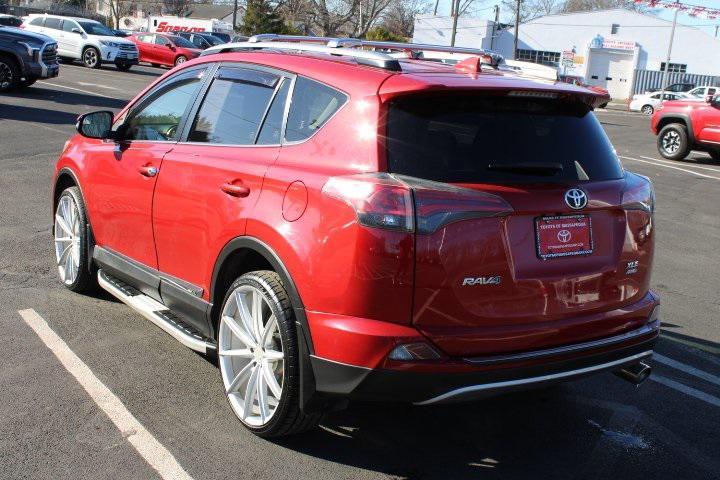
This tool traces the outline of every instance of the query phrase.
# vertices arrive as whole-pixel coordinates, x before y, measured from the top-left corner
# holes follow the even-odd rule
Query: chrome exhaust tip
[[[638,362],[638,363],[627,366],[613,372],[617,376],[635,385],[638,385],[645,381],[650,375],[652,371],[651,366],[643,362]]]

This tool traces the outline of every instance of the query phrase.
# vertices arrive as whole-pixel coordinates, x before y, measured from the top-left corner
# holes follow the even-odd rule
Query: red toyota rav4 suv
[[[95,112],[79,117],[77,134],[61,153],[54,182],[55,248],[60,278],[70,290],[84,291],[96,282],[188,347],[217,356],[227,399],[242,423],[257,434],[269,436],[302,431],[315,425],[323,411],[341,407],[350,399],[403,401],[424,405],[477,398],[494,393],[572,379],[600,371],[614,371],[639,384],[650,372],[645,364],[658,334],[658,298],[649,288],[654,242],[652,185],[646,178],[624,171],[591,108],[604,97],[581,87],[518,76],[504,68],[500,58],[481,53],[454,66],[393,56],[388,50],[440,48],[353,40],[309,39],[302,43],[264,41],[222,45],[162,76],[119,113]]]

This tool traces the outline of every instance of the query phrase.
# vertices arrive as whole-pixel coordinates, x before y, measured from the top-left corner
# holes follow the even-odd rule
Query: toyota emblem
[[[574,188],[569,190],[565,193],[564,198],[566,203],[570,208],[578,210],[583,208],[588,204],[588,199],[586,194],[582,189]]]
[[[567,243],[570,239],[571,238],[571,234],[568,230],[564,229],[558,232],[557,235],[558,240],[563,243]]]

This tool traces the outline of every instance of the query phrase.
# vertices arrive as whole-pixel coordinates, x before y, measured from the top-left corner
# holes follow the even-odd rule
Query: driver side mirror
[[[172,43],[168,43],[167,46],[170,50],[174,51],[176,48]]]
[[[720,108],[720,94],[712,97],[709,102],[712,106],[716,108]]]
[[[82,30],[81,30],[78,28],[73,28],[70,30],[74,33],[81,35],[83,34]]]
[[[76,125],[76,130],[84,137],[96,139],[107,139],[112,137],[112,127],[114,115],[111,111],[96,111],[79,116]]]

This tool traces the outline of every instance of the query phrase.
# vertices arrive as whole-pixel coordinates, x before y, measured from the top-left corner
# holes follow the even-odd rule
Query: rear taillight
[[[410,188],[387,173],[371,173],[336,177],[330,178],[323,188],[323,193],[328,196],[342,201],[354,208],[359,224],[369,227],[411,232],[414,230],[412,199]]]
[[[622,207],[626,210],[643,210],[650,214],[654,213],[655,203],[655,198],[654,191],[651,181],[646,177],[628,172],[626,178],[626,184],[622,199]]]
[[[492,194],[447,184],[398,175],[383,173],[370,173],[356,175],[331,177],[322,190],[325,195],[338,199],[353,207],[360,224],[364,226],[425,234],[431,233],[450,223],[463,220],[507,215],[513,211],[512,207],[500,197]]]

